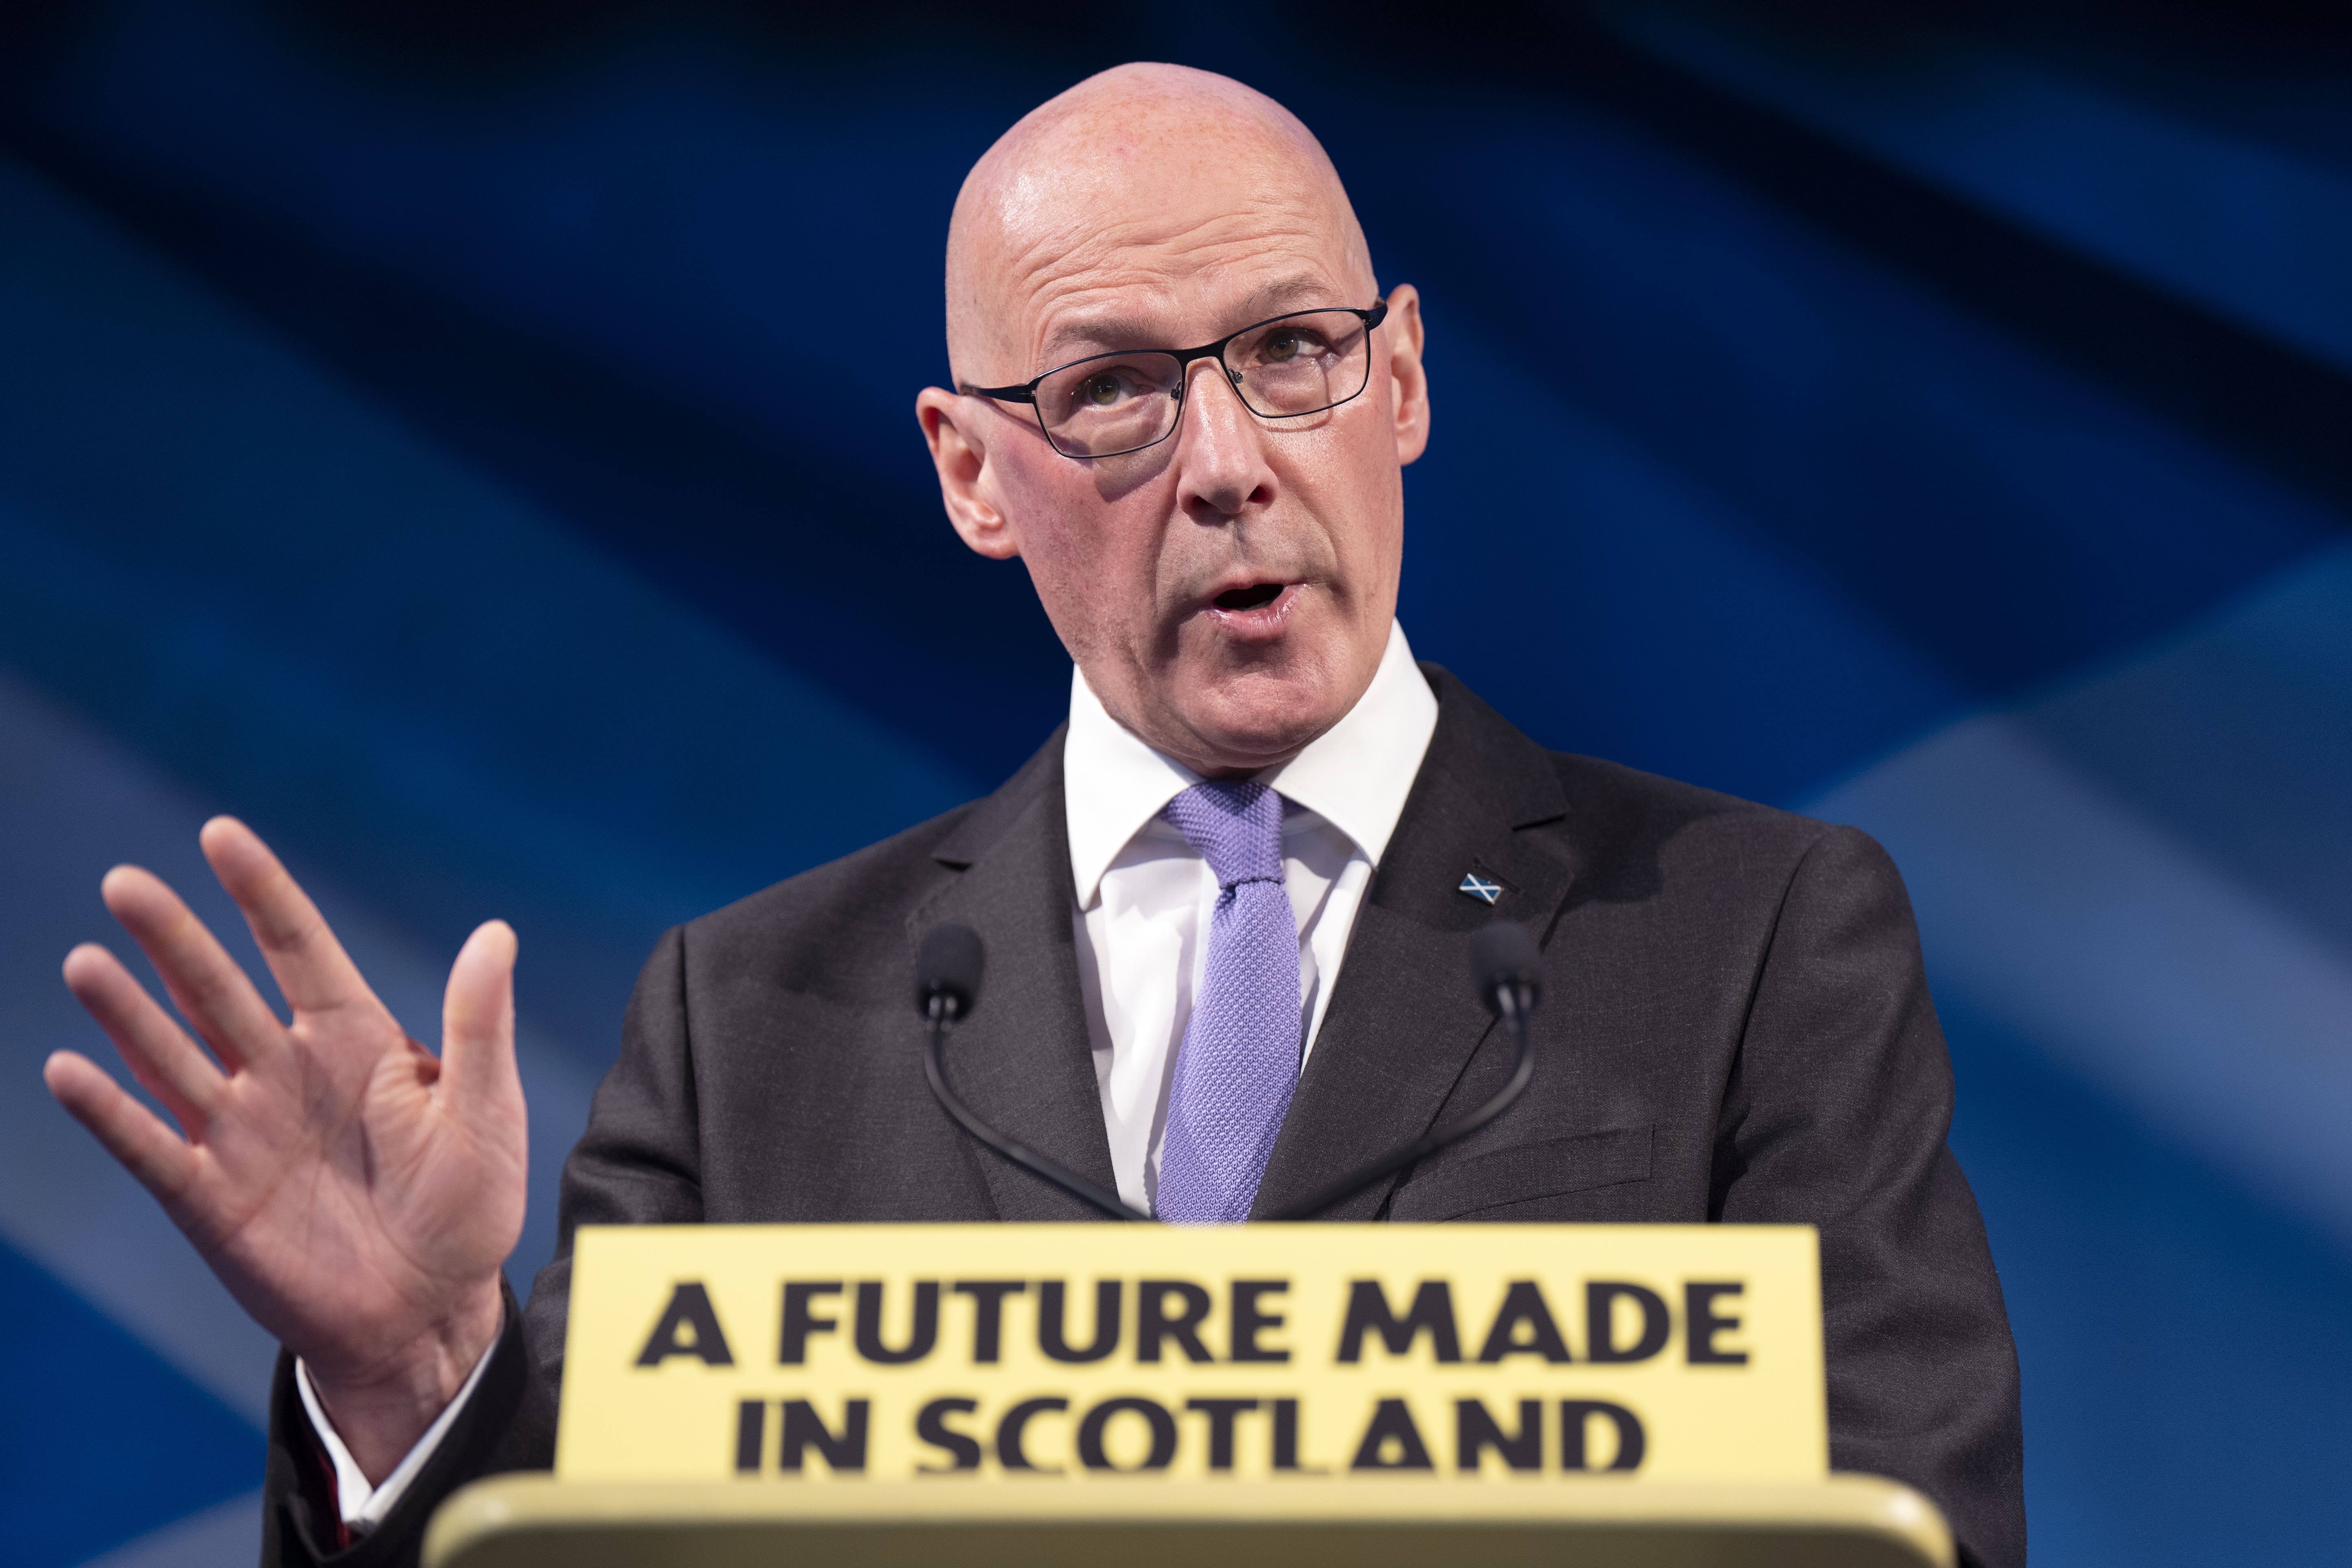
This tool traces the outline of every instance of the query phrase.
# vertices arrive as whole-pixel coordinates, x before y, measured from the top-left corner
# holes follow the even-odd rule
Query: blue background
[[[580,1125],[637,963],[661,929],[991,788],[1056,721],[1068,668],[1021,574],[953,543],[910,416],[913,391],[940,378],[940,244],[961,171],[1028,106],[1104,64],[1157,57],[1228,71],[1284,99],[1322,135],[1357,198],[1382,280],[1423,289],[1436,411],[1431,454],[1408,474],[1407,630],[1537,738],[1870,828],[1911,883],[1961,1086],[1955,1145],[1986,1210],[2023,1363],[2035,1555],[2060,1564],[2330,1561],[2352,1515],[2352,31],[2311,8],[2051,5],[1782,8],[1771,26],[1699,6],[1156,6],[1008,18],[939,4],[816,20],[754,5],[122,3],[15,5],[0,22],[0,1540],[24,1566],[250,1562],[268,1345],[36,1081],[48,1049],[106,1050],[54,975],[72,941],[111,936],[94,890],[106,865],[133,858],[198,890],[195,825],[234,808],[285,850],[411,1031],[431,1038],[447,957],[486,915],[516,921],[536,1189],[519,1274],[547,1254],[554,1169]]]

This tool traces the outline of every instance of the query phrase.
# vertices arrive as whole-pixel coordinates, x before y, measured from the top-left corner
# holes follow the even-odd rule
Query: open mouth
[[[1277,583],[1261,583],[1228,591],[1217,595],[1212,603],[1220,610],[1243,612],[1261,608],[1272,603],[1281,595],[1286,584]]]

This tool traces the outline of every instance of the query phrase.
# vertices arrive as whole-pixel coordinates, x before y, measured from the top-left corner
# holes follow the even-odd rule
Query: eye
[[[1259,356],[1263,362],[1276,364],[1313,359],[1328,352],[1328,347],[1322,335],[1310,327],[1291,325],[1274,328],[1259,344]]]
[[[1083,406],[1101,408],[1114,405],[1126,395],[1127,390],[1124,378],[1116,372],[1105,371],[1089,375],[1080,384],[1076,392],[1076,401]]]

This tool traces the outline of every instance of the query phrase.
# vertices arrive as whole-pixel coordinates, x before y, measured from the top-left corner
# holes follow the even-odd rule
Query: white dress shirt
[[[1159,812],[1201,776],[1159,753],[1111,718],[1076,669],[1064,762],[1080,976],[1118,1190],[1128,1203],[1150,1210],[1155,1197],[1171,1070],[1204,970],[1210,914],[1221,893],[1215,873]],[[1400,627],[1392,623],[1382,661],[1365,693],[1338,724],[1286,763],[1255,775],[1284,796],[1284,879],[1300,931],[1302,1066],[1319,1028],[1365,888],[1389,843],[1434,730],[1439,709]]]
[[[1112,719],[1075,668],[1064,760],[1079,968],[1101,1101],[1120,1195],[1148,1209],[1156,1193],[1169,1080],[1206,963],[1206,931],[1221,887],[1203,858],[1158,813],[1201,776],[1160,754]],[[1437,723],[1437,700],[1413,662],[1402,629],[1392,622],[1383,658],[1368,689],[1339,722],[1287,763],[1255,776],[1285,797],[1284,877],[1301,935],[1302,1066],[1321,1023],[1365,888],[1394,830]],[[305,1410],[335,1468],[344,1523],[362,1533],[378,1525],[422,1469],[478,1383],[491,1353],[488,1350],[451,1404],[380,1488],[367,1480],[328,1419],[299,1362],[295,1373]]]
[[[480,1381],[499,1343],[496,1339],[483,1352],[452,1400],[381,1485],[371,1482],[350,1453],[317,1396],[303,1363],[298,1359],[294,1377],[303,1407],[333,1466],[337,1480],[338,1508],[343,1522],[356,1535],[366,1535],[383,1521],[425,1465]]]

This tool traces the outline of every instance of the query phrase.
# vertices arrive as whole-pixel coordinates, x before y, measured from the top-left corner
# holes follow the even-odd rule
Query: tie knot
[[[1284,881],[1281,850],[1282,797],[1265,784],[1249,781],[1204,781],[1181,793],[1161,812],[1211,867],[1224,890],[1248,881]]]

